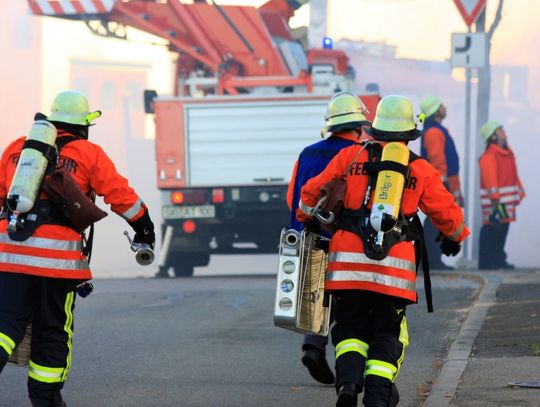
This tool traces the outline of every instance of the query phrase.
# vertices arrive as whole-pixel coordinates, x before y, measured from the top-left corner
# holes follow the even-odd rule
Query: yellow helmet
[[[493,121],[489,121],[482,126],[481,129],[481,135],[483,139],[486,143],[495,132],[498,129],[502,127],[502,125],[497,122],[492,120]]]
[[[87,99],[83,94],[77,91],[68,90],[58,93],[53,102],[51,108],[51,113],[46,120],[79,125],[88,126],[92,124],[91,122],[101,116],[101,111],[96,111],[90,112]]]
[[[433,115],[438,111],[442,104],[442,101],[436,96],[431,95],[422,100],[420,107],[423,114],[424,113],[425,114],[427,118],[428,118]]]
[[[353,129],[357,129],[368,123],[365,114],[366,108],[360,99],[355,95],[349,92],[340,92],[333,96],[328,105],[327,110],[327,114],[325,118],[326,122],[326,127],[321,130],[325,133],[330,132],[333,133]]]
[[[372,125],[372,131],[373,135],[376,139],[389,140],[413,140],[419,137],[420,133],[416,128],[416,124],[414,120],[413,106],[409,99],[403,96],[397,95],[389,95],[382,98],[378,103],[375,118]]]

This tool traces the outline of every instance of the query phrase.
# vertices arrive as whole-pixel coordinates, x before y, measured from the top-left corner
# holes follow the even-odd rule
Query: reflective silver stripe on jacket
[[[491,188],[487,190],[482,188],[481,190],[480,188],[480,194],[483,195],[490,195],[498,192],[498,188],[494,187]]]
[[[314,207],[311,207],[303,203],[301,199],[299,202],[299,209],[303,212],[308,215],[312,215],[315,209]]]
[[[69,260],[63,259],[42,257],[20,254],[0,252],[0,263],[4,263],[27,266],[63,270],[84,270],[89,268],[88,262],[85,260]]]
[[[451,236],[451,240],[455,241],[459,236],[462,232],[465,225],[464,221],[458,228]]]
[[[515,202],[520,200],[520,196],[516,193],[517,194],[507,195],[502,195],[499,199],[499,203],[506,203]],[[492,203],[491,199],[486,197],[484,197],[480,200],[482,205],[487,205]]]
[[[353,281],[360,282],[369,282],[411,291],[416,291],[416,282],[396,277],[386,275],[375,272],[360,271],[352,270],[341,270],[339,271],[328,271],[326,277],[326,281],[333,282]]]
[[[517,185],[509,185],[511,186],[506,186],[498,188],[497,187],[493,187],[487,190],[485,189],[481,189],[480,191],[481,195],[490,195],[495,193],[504,194],[519,193],[520,189]]]
[[[501,196],[500,200],[499,198],[499,203],[503,203],[504,204],[518,202],[520,199],[519,193],[518,195],[517,193],[512,195],[507,195]]]
[[[79,240],[63,240],[47,238],[37,237],[31,237],[21,242],[12,240],[9,238],[8,234],[4,233],[0,233],[0,243],[10,244],[11,245],[25,247],[33,247],[43,249],[47,249],[67,251],[82,251],[82,242]]]
[[[138,213],[141,208],[143,204],[143,202],[139,197],[137,201],[131,208],[121,214],[122,217],[129,221],[132,218]]]
[[[518,192],[519,190],[518,186],[516,185],[513,185],[509,186],[499,187],[499,193],[503,194],[507,193]]]
[[[410,261],[395,257],[388,256],[380,261],[371,259],[362,253],[352,252],[331,252],[328,257],[328,262],[341,262],[352,263],[367,264],[378,265],[386,267],[391,267],[405,270],[413,272],[416,272],[416,264]]]

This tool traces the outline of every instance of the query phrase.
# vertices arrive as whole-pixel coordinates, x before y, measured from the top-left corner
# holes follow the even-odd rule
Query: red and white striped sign
[[[475,22],[479,15],[481,11],[485,8],[486,4],[486,0],[453,0],[467,25],[469,27]]]
[[[38,15],[47,15],[54,16],[82,14],[101,14],[110,12],[117,0],[28,0],[32,13]]]

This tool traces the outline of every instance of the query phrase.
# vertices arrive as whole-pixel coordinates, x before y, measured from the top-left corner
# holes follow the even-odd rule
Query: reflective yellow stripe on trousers
[[[65,304],[66,320],[64,327],[64,329],[68,336],[67,346],[68,348],[68,354],[66,358],[66,367],[62,377],[62,381],[66,380],[71,367],[72,358],[72,354],[73,322],[73,305],[75,296],[75,292],[69,292],[67,296]]]
[[[29,370],[28,374],[30,378],[45,383],[57,383],[62,382],[62,377],[64,372],[64,368],[53,368],[40,365],[30,360],[29,363]]]
[[[341,341],[337,344],[335,349],[336,355],[336,359],[342,355],[349,352],[355,352],[359,353],[367,359],[367,354],[369,349],[369,345],[361,340],[352,338],[354,339],[349,339]]]
[[[394,383],[397,378],[405,356],[405,350],[409,344],[409,339],[407,322],[405,314],[403,317],[400,326],[399,340],[402,345],[402,351],[400,356],[397,361],[397,366],[387,362],[375,359],[368,359],[366,363],[366,368],[365,375],[374,375],[386,378]],[[396,312],[399,314],[405,311],[401,309]]]
[[[64,326],[64,330],[67,334],[68,338],[66,344],[68,349],[68,353],[66,357],[66,367],[49,367],[37,364],[31,360],[29,362],[29,367],[28,376],[33,379],[45,383],[57,383],[64,382],[67,378],[71,366],[72,354],[72,341],[73,333],[72,329],[73,323],[73,311],[72,313],[75,292],[71,292],[67,294],[64,309],[66,314],[66,318]]]
[[[8,336],[0,332],[0,347],[2,347],[6,352],[9,358],[11,355],[15,348],[15,342]]]

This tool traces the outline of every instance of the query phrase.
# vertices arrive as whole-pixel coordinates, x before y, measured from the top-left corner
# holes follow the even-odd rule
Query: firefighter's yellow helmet
[[[387,140],[413,140],[419,137],[420,133],[416,128],[416,124],[414,119],[413,106],[409,99],[400,95],[389,95],[382,98],[378,103],[375,118],[372,125],[372,131],[373,135],[376,139]]]
[[[330,132],[336,132],[354,129],[359,129],[361,126],[369,123],[365,116],[366,109],[361,100],[355,95],[349,92],[340,92],[332,97],[327,108],[327,114],[325,118],[326,122],[326,127],[321,130],[325,133]]]
[[[442,101],[436,96],[431,95],[423,99],[420,105],[421,110],[426,116],[426,118],[428,118],[436,113],[440,108],[442,104]]]
[[[53,101],[51,108],[51,113],[48,117],[47,120],[55,122],[61,122],[70,124],[87,126],[91,125],[93,121],[101,116],[101,111],[96,111],[90,112],[89,109],[88,101],[85,95],[77,91],[70,90],[59,92]]]
[[[496,131],[498,129],[502,127],[502,125],[497,122],[492,120],[493,121],[489,121],[482,126],[481,129],[481,135],[485,143],[486,142],[490,139],[490,138]]]

